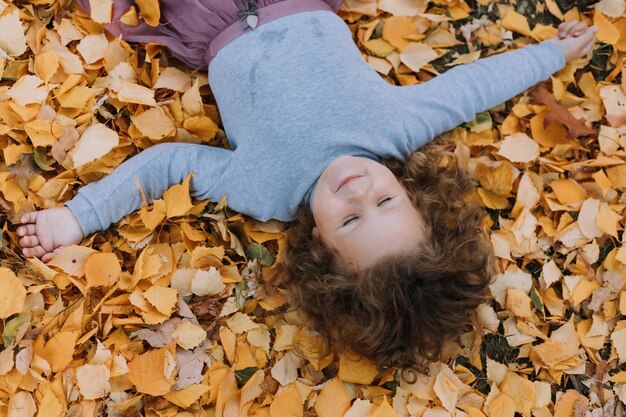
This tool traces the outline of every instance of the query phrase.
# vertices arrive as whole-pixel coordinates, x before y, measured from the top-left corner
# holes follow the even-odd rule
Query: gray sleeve
[[[440,134],[474,118],[476,113],[482,112],[511,98],[537,83],[548,78],[552,74],[565,66],[565,59],[557,45],[549,40],[539,44],[526,46],[520,49],[484,58],[470,64],[458,66],[422,84],[412,86],[398,87],[402,103],[405,108],[408,146],[412,150],[416,150]]]
[[[203,145],[176,143],[166,143],[153,146],[124,162],[109,175],[98,181],[82,187],[71,201],[65,204],[77,218],[85,236],[99,230],[104,230],[124,216],[140,208],[143,203],[137,184],[138,181],[149,202],[162,196],[169,187],[182,182],[189,173],[193,173],[190,184],[190,192],[193,197],[201,199],[223,197],[211,195],[214,188],[223,189],[227,188],[222,182],[227,180],[225,172],[232,159],[232,151]]]

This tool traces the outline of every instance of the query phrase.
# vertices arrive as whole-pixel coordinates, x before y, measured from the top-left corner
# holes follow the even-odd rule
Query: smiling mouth
[[[354,180],[361,177],[363,175],[352,175],[348,176],[341,181],[338,188],[337,188],[336,192],[338,191],[345,185],[353,180]]]

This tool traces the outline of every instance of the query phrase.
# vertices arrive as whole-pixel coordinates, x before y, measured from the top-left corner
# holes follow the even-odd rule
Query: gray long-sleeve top
[[[351,32],[342,20],[332,12],[316,11],[299,13],[278,19],[248,32],[231,42],[218,53],[209,68],[209,82],[218,104],[226,133],[232,146],[232,151],[203,145],[172,143],[155,145],[124,162],[111,174],[99,181],[83,187],[67,205],[77,218],[85,235],[104,229],[127,214],[140,208],[142,201],[136,182],[137,177],[149,200],[159,198],[171,185],[179,183],[192,171],[191,193],[194,198],[217,200],[226,195],[231,208],[263,221],[270,219],[291,220],[301,202],[307,198],[320,175],[332,160],[344,154],[374,159],[385,158],[407,159],[411,153],[441,133],[474,118],[476,113],[486,110],[520,93],[563,67],[565,63],[563,55],[554,43],[547,41],[457,67],[423,84],[400,87],[388,84],[365,61],[352,39]]]

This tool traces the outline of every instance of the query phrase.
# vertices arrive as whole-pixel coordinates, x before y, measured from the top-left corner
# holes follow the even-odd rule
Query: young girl
[[[385,82],[363,59],[346,25],[335,13],[341,0],[160,0],[162,26],[152,27],[144,23],[131,28],[118,20],[132,5],[130,0],[115,0],[110,31],[128,41],[164,43],[175,56],[194,68],[208,67],[209,79],[232,150],[192,144],[172,143],[155,145],[120,165],[110,176],[82,188],[64,207],[25,214],[18,232],[24,255],[50,260],[61,247],[77,243],[92,232],[105,229],[142,205],[137,179],[150,200],[160,197],[165,190],[192,174],[191,188],[194,198],[216,200],[227,195],[230,208],[261,220],[293,221],[300,206],[299,223],[292,231],[283,282],[294,302],[318,330],[338,343],[388,366],[417,367],[418,357],[434,359],[441,353],[442,343],[467,329],[472,311],[483,299],[493,264],[488,242],[480,237],[478,209],[463,207],[457,193],[469,185],[460,174],[438,174],[437,166],[416,150],[441,133],[474,118],[475,114],[505,101],[562,68],[565,62],[587,54],[593,46],[595,29],[577,21],[561,24],[558,35],[549,41],[461,66],[418,86],[396,87]],[[78,0],[81,6],[88,9],[88,0]]]

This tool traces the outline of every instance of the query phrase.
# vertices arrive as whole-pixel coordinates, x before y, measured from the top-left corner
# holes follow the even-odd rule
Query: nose
[[[350,192],[347,197],[348,202],[351,203],[355,203],[359,202],[364,199],[367,195],[367,187],[366,187],[362,185],[358,186],[355,186],[350,188]]]

